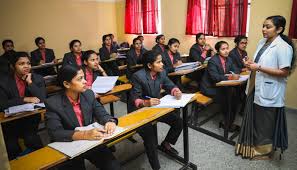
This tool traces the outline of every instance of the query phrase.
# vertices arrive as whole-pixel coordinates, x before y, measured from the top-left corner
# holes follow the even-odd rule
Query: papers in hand
[[[48,146],[63,153],[64,154],[70,157],[70,159],[71,159],[93,148],[101,144],[105,138],[106,139],[109,139],[114,137],[123,132],[125,129],[121,127],[116,127],[115,132],[111,136],[103,138],[103,139],[99,140],[80,140],[69,142],[58,142],[50,143]],[[90,130],[94,128],[104,128],[104,127],[96,122],[94,123],[84,127],[77,127],[75,130],[81,131]]]
[[[25,104],[16,106],[9,107],[9,108],[4,110],[6,118],[7,116],[11,116],[18,113],[23,112],[29,111],[33,111],[38,108],[45,108],[45,107],[44,103],[32,104],[34,103],[29,103]]]
[[[195,94],[187,94],[183,93],[181,99],[179,100],[175,99],[177,98],[171,95],[167,95],[160,99],[160,104],[152,107],[155,108],[178,108],[185,107]]]
[[[175,73],[177,71],[184,70],[195,69],[200,65],[202,65],[198,62],[191,62],[187,63],[184,63],[179,66],[178,65],[175,69]]]
[[[118,76],[105,76],[107,77],[102,76],[98,76],[94,82],[93,82],[92,86],[92,90],[96,93],[106,93],[111,90],[112,90],[112,89],[115,85],[116,82],[118,78]]]

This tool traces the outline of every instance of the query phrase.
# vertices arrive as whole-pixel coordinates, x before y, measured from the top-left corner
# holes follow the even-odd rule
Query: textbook
[[[222,83],[225,82],[243,82],[248,80],[250,75],[240,75],[239,79],[237,80],[231,80],[221,81]]]
[[[119,76],[98,76],[95,81],[94,81],[92,85],[92,89],[94,92],[95,93],[99,93],[101,94],[106,93],[111,90],[112,90],[115,85],[116,82]]]
[[[160,100],[160,104],[155,106],[152,106],[152,108],[181,108],[186,106],[195,94],[187,94],[183,93],[181,99],[179,100],[175,99],[177,98],[171,95],[167,95],[161,98]]]
[[[189,63],[184,63],[179,66],[178,65],[175,69],[175,71],[185,70],[194,69],[201,65],[201,63],[197,62],[187,62]]]
[[[99,140],[78,140],[70,142],[55,142],[48,144],[48,146],[66,155],[71,159],[97,146],[101,144],[104,140],[113,138],[114,137],[125,131],[125,128],[119,127],[117,126],[114,133],[111,136],[105,137]],[[101,125],[100,124],[96,122],[94,123],[84,127],[78,127],[74,129],[78,131],[83,131],[90,130],[94,128],[104,129],[103,128],[105,127]]]
[[[40,103],[36,104],[32,103],[28,103],[26,104],[20,105],[9,107],[9,108],[4,110],[5,114],[5,117],[11,116],[18,113],[22,112],[33,111],[39,108],[45,108],[45,107],[44,103]]]

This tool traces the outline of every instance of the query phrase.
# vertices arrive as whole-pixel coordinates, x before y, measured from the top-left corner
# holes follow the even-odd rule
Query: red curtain
[[[214,0],[210,1],[206,0],[188,0],[187,24],[186,25],[186,34],[192,35],[201,32],[205,34],[210,35],[221,37],[233,37],[237,35],[245,35],[246,33],[247,14],[248,4],[248,0]]]
[[[158,15],[158,0],[143,0],[142,3],[143,21],[143,33],[146,34],[155,34],[157,33]]]
[[[291,38],[295,38],[296,40],[297,36],[297,0],[293,0],[291,15],[290,25],[289,32],[289,37]]]
[[[126,0],[125,15],[125,33],[130,34],[142,34],[140,33],[147,34],[154,34],[158,33],[157,29],[158,21],[159,23],[158,16],[158,12],[159,14],[158,7],[158,0]]]
[[[141,22],[142,22],[141,4],[141,0],[126,0],[125,11],[125,33],[130,34],[141,34],[142,32]]]

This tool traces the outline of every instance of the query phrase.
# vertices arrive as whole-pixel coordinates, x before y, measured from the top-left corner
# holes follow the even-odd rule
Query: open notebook
[[[123,132],[125,129],[126,128],[119,127],[117,126],[114,133],[111,136],[103,138],[104,139],[98,140],[78,140],[70,142],[58,142],[50,143],[48,146],[63,153],[64,154],[70,157],[70,159],[71,159],[101,144],[104,140],[112,138]],[[94,123],[84,127],[78,127],[74,129],[80,131],[90,130],[94,128],[96,128],[103,129],[104,127],[96,122]]]
[[[176,71],[185,70],[194,69],[198,67],[198,66],[202,64],[198,62],[189,62],[187,63],[182,63],[181,65],[176,67],[175,70]]]
[[[161,98],[160,100],[160,104],[152,107],[155,108],[178,108],[185,107],[195,94],[187,94],[183,93],[181,98],[182,99],[178,100],[173,96],[171,95],[167,95]]]
[[[243,82],[248,80],[250,75],[240,75],[239,79],[237,80],[232,80],[220,81],[223,82]]]
[[[94,93],[98,93],[103,94],[101,93],[106,93],[111,90],[112,90],[115,85],[116,82],[118,78],[118,76],[105,76],[107,77],[102,76],[98,76],[95,81],[94,81],[92,85],[92,91],[93,89]]]

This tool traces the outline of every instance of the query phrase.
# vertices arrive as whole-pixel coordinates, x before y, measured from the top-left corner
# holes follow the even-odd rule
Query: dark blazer
[[[63,68],[65,65],[72,64],[77,65],[76,61],[76,57],[73,52],[67,52],[69,53],[65,53],[63,59],[63,66],[62,64]],[[82,51],[82,56],[84,53],[84,51]],[[82,62],[83,64],[83,61]]]
[[[190,49],[189,57],[188,58],[188,62],[194,62],[198,61],[202,63],[205,61],[205,60],[206,59],[201,56],[202,52],[201,48],[199,47],[198,43],[195,43]],[[210,57],[211,55],[211,50],[207,51],[206,57]]]
[[[174,69],[173,65],[174,64],[179,60],[181,60],[181,57],[179,52],[175,53],[173,56],[173,63],[171,61],[168,53],[168,50],[165,50],[162,54],[162,61],[164,65],[164,69],[165,69],[167,73],[174,72],[175,68]]]
[[[14,56],[15,52],[13,49],[12,51],[3,53],[0,57],[0,75],[2,78],[3,74],[5,77],[10,71],[10,63],[12,60]]]
[[[153,98],[160,98],[161,96],[160,92],[162,88],[163,89],[166,90],[166,94],[170,94],[172,89],[176,87],[176,86],[167,76],[165,71],[162,72],[157,74],[157,76],[156,80],[152,80],[151,76],[149,71],[144,68],[134,73],[131,79],[132,86],[133,86],[131,91],[130,92],[130,96],[129,98],[131,107],[129,111],[130,112],[138,109],[134,106],[134,101],[137,99],[145,99],[145,95]]]
[[[13,106],[24,104],[23,98],[20,97],[19,94],[14,76],[13,74],[9,74],[9,76],[3,77],[1,78],[0,85],[0,110],[2,111],[7,108]],[[26,86],[25,92],[25,96],[28,97],[35,97],[39,98],[41,102],[44,102],[46,95],[45,83],[43,77],[37,74],[32,74],[32,79],[33,83],[30,85]]]
[[[118,76],[119,74],[118,65],[116,61],[113,61],[104,63],[101,64],[103,68],[109,76]],[[110,59],[110,55],[113,53],[117,53],[117,49],[116,47],[112,45],[110,51],[109,53],[109,51],[105,46],[104,44],[102,47],[102,48],[99,49],[99,53],[101,61],[104,61]]]
[[[32,66],[36,66],[39,65],[40,61],[42,60],[42,56],[40,51],[41,50],[37,49],[31,52],[31,62]],[[57,74],[56,73],[53,66],[49,68],[48,68],[33,70],[37,73],[44,76],[49,75]],[[53,61],[55,59],[55,55],[53,50],[51,49],[46,48],[45,51],[45,63],[49,63]]]
[[[46,125],[50,136],[53,141],[72,141],[72,137],[75,128],[80,126],[74,111],[72,105],[69,100],[65,93],[61,93],[51,97],[47,99],[45,103],[47,111],[45,115]],[[83,125],[86,126],[94,122],[95,118],[99,123],[103,125],[110,120],[113,119],[117,120],[109,115],[101,104],[97,102],[93,92],[90,90],[86,90],[85,92],[81,93],[79,97],[80,101],[80,104],[83,116]]]
[[[219,82],[224,80],[228,80],[228,77],[224,75],[226,74],[230,74],[229,70],[230,71],[232,71],[235,73],[239,73],[239,72],[233,64],[231,59],[228,57],[227,56],[226,65],[226,69],[225,73],[219,57],[216,53],[208,62],[208,64],[206,70],[203,75],[200,87],[201,92],[206,95],[211,96],[217,95],[216,94],[215,84]]]
[[[127,75],[128,79],[130,79],[133,73],[139,70],[139,67],[138,69],[136,68],[131,68],[131,67],[136,65],[137,64],[143,64],[142,59],[143,55],[147,50],[143,48],[140,50],[140,54],[138,57],[135,50],[136,49],[132,47],[127,53]]]
[[[165,51],[165,47],[164,46],[164,51],[163,50],[160,46],[161,45],[157,44],[152,48],[152,50],[157,52],[161,54],[162,53],[164,52]]]
[[[236,47],[232,49],[229,54],[229,58],[231,58],[233,63],[236,67],[237,69],[241,71],[241,69],[245,68],[243,61],[242,61],[245,56],[247,56],[247,52],[245,51],[242,52],[242,57],[240,54],[237,48]]]

